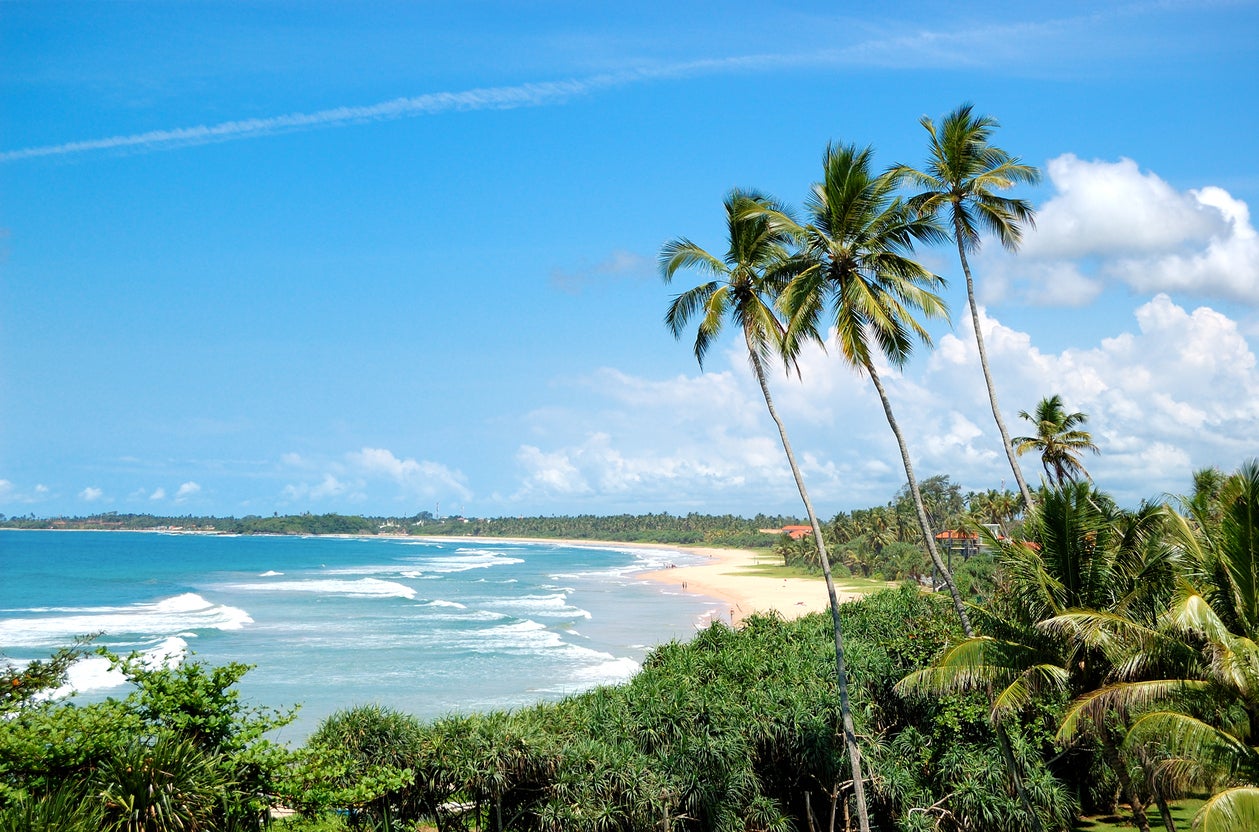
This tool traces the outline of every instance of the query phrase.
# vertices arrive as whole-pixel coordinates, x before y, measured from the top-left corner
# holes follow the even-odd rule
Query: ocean
[[[642,572],[698,561],[697,555],[665,549],[459,539],[228,536],[114,532],[37,532],[0,530],[0,659],[18,664],[48,655],[80,635],[101,633],[95,643],[119,653],[142,652],[150,662],[179,662],[189,655],[208,664],[239,662],[255,665],[239,686],[246,702],[273,707],[301,706],[295,722],[276,733],[281,742],[299,743],[333,712],[357,704],[378,703],[430,719],[450,713],[518,707],[630,678],[652,645],[690,637],[722,610],[722,603],[641,578]],[[105,659],[91,656],[72,668],[70,683],[84,702],[126,692],[121,679],[109,673]]]

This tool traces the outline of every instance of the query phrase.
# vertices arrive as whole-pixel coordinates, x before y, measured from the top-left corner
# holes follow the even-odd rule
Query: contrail
[[[100,150],[134,148],[157,149],[255,137],[287,131],[458,111],[505,109],[546,105],[596,90],[666,73],[647,71],[600,75],[574,80],[475,89],[458,92],[443,92],[395,99],[371,105],[332,108],[308,113],[294,113],[271,117],[229,121],[216,124],[154,131],[26,148],[0,152],[0,163],[38,157],[61,156]]]

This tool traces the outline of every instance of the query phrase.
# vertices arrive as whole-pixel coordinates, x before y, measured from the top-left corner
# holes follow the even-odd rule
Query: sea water
[[[462,539],[283,537],[100,532],[39,532],[0,530],[0,659],[18,664],[48,655],[82,635],[99,634],[93,643],[121,654],[140,652],[150,664],[176,664],[188,657],[214,665],[240,661],[254,666],[239,686],[248,703],[279,708],[301,705],[296,722],[277,733],[281,741],[301,741],[334,711],[357,704],[378,703],[428,719],[450,713],[518,707],[629,679],[652,645],[688,638],[723,610],[719,602],[641,578],[642,572],[693,562],[696,556],[664,549]],[[68,688],[86,701],[126,693],[124,682],[101,657],[90,657],[72,668]]]

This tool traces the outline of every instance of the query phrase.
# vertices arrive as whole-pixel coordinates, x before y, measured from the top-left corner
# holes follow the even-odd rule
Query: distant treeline
[[[144,514],[121,514],[112,512],[84,517],[37,518],[29,517],[0,518],[0,527],[27,529],[117,530],[145,531],[154,530],[184,532],[215,532],[229,534],[353,534],[358,535],[379,533],[383,521],[379,519],[335,514],[308,514],[264,517],[248,516],[243,518],[196,516],[169,517]]]
[[[769,546],[775,542],[776,534],[767,534],[760,531],[801,523],[796,517],[759,515],[749,519],[732,515],[706,515],[691,513],[683,516],[661,513],[655,514],[600,516],[592,515],[479,519],[451,518],[440,520],[418,517],[410,532],[428,535],[443,535],[582,539],[679,544],[706,544],[739,547]]]
[[[79,517],[36,518],[32,516],[8,518],[0,517],[0,527],[29,529],[148,530],[213,532],[236,534],[342,534],[369,535],[382,533],[445,536],[522,537],[579,539],[678,544],[705,544],[739,547],[772,545],[776,537],[761,531],[799,523],[797,517],[758,515],[750,519],[727,514],[716,516],[693,513],[681,516],[664,513],[657,514],[601,516],[590,515],[535,517],[477,518],[454,517],[438,518],[425,511],[410,517],[367,517],[341,514],[230,517],[190,516],[175,517],[112,513]]]

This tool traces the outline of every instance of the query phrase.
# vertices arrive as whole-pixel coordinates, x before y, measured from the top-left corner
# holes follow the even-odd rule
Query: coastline
[[[766,553],[752,550],[646,542],[617,541],[575,538],[473,537],[438,535],[378,535],[330,534],[317,537],[352,538],[409,537],[433,542],[470,541],[475,540],[589,546],[599,548],[637,548],[696,554],[704,557],[706,562],[688,566],[676,566],[637,574],[638,578],[670,587],[675,591],[709,598],[722,602],[723,608],[716,616],[735,625],[754,613],[776,612],[787,620],[827,610],[829,605],[825,583],[822,577],[777,577],[761,574],[757,567],[777,563],[776,559]],[[166,534],[219,535],[224,533],[201,530],[176,530],[145,529],[128,531]],[[837,589],[837,597],[841,603],[862,597],[866,593]],[[112,529],[37,529],[24,531],[125,531]]]
[[[557,538],[468,538],[416,535],[426,540],[439,541],[474,539],[489,539],[529,543],[554,543],[568,545],[586,545],[602,548],[644,548],[696,554],[705,557],[705,562],[696,565],[671,567],[637,574],[638,578],[671,587],[675,591],[715,599],[722,602],[724,607],[718,617],[735,625],[754,613],[775,612],[789,620],[815,612],[825,612],[830,606],[823,577],[777,577],[760,574],[757,567],[779,563],[772,555],[754,550],[656,543]],[[862,598],[866,593],[837,589],[837,597],[841,603]]]

